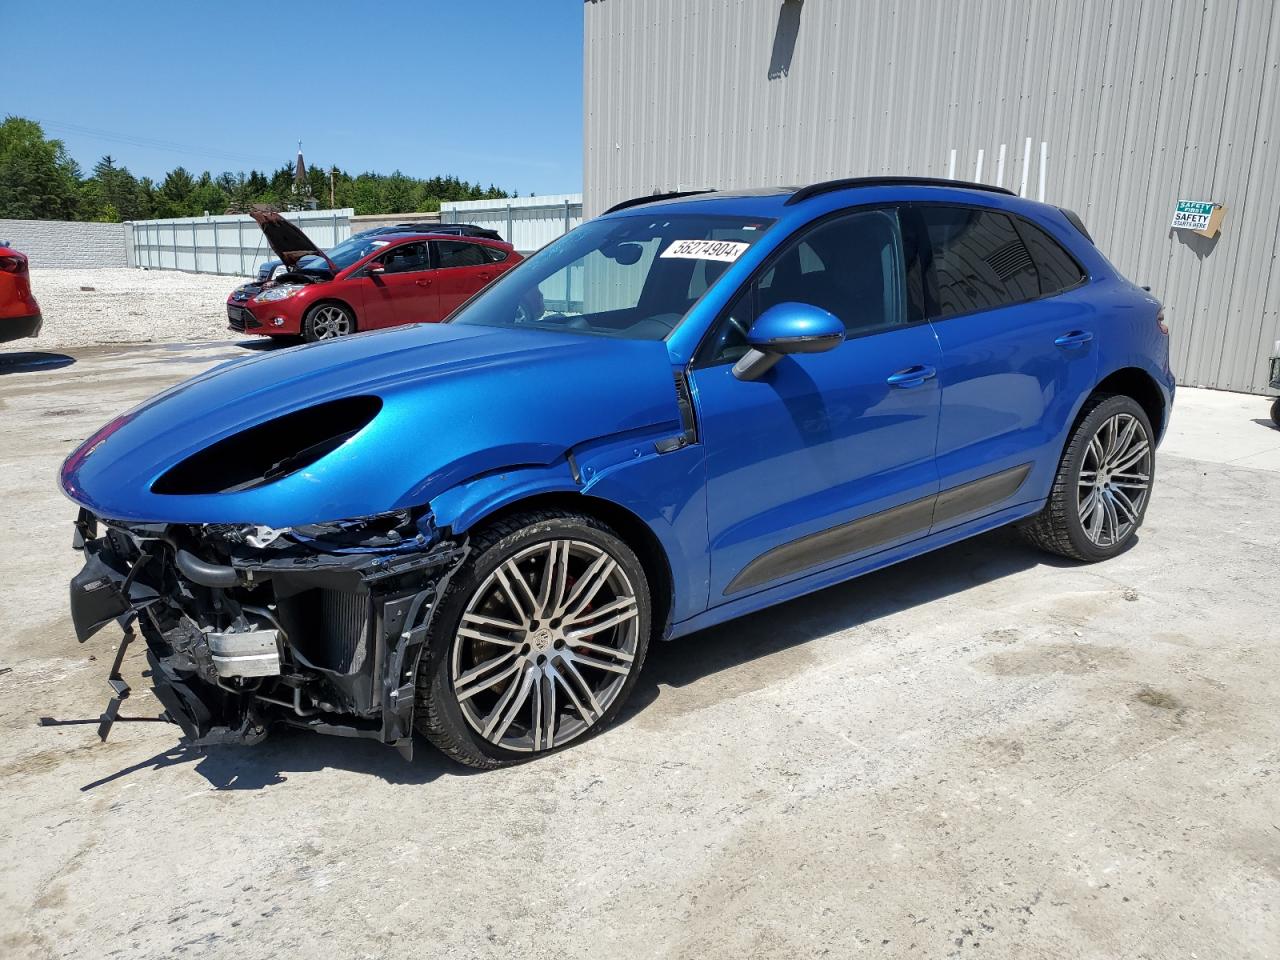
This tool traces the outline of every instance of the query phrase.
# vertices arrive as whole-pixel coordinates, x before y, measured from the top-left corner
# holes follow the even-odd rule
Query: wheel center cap
[[[530,642],[534,648],[543,653],[552,646],[553,638],[550,630],[544,628],[535,632],[530,638]]]

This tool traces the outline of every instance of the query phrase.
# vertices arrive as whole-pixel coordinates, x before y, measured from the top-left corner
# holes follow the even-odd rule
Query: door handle
[[[888,377],[886,382],[893,387],[906,388],[919,386],[936,376],[936,368],[926,365],[915,365],[898,372]]]
[[[415,279],[415,285],[422,287],[426,287],[431,285],[432,281],[429,279]]]
[[[485,281],[489,281],[491,274],[487,272],[483,272],[478,274],[479,278]]]
[[[1092,332],[1078,330],[1062,335],[1055,339],[1054,343],[1058,346],[1068,348],[1078,347],[1090,342],[1093,338]]]

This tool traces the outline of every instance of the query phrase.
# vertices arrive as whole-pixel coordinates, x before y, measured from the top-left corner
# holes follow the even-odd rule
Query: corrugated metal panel
[[[218,216],[135,221],[127,225],[128,259],[130,265],[144,268],[245,276],[253,275],[261,264],[275,257],[257,224],[247,215],[223,215]],[[351,236],[350,220],[354,212],[352,208],[287,212],[282,215],[295,223],[323,250],[332,247]]]
[[[531,197],[452,202],[441,203],[441,216],[445,221],[470,224],[496,230],[521,253],[528,253],[536,250],[582,223],[582,194],[558,194]]]
[[[1025,177],[1034,197],[1040,174],[1039,145],[1047,141],[1046,199],[1081,212],[1102,249],[1130,278],[1152,287],[1168,306],[1175,366],[1184,382],[1254,392],[1265,388],[1264,362],[1280,331],[1280,12],[1272,0],[1049,0],[1032,4],[1008,0],[844,2],[837,0],[590,0],[585,5],[585,213],[592,216],[619,199],[660,190],[795,183],[859,174],[891,173],[944,176],[954,147],[957,177],[973,178],[978,149],[984,150],[983,179],[995,183],[999,146],[1007,145],[1003,184],[1017,189]],[[1179,198],[1221,201],[1228,207],[1223,233],[1212,241],[1168,228]],[[1022,162],[1025,139],[1032,140],[1031,162]]]

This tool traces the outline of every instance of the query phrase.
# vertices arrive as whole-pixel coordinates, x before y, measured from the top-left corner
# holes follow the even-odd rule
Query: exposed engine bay
[[[426,511],[398,511],[377,517],[279,530],[260,526],[125,523],[100,519],[82,508],[76,524],[75,546],[85,553],[85,567],[71,583],[71,615],[81,642],[114,620],[127,631],[111,677],[117,697],[104,716],[104,726],[129,689],[116,673],[135,627],[147,644],[151,678],[167,719],[179,725],[189,744],[256,743],[278,722],[324,733],[378,739],[411,754],[416,673],[437,599],[466,554],[466,546],[439,535]]]

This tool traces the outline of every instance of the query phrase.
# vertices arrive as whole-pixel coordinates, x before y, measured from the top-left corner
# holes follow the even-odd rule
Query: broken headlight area
[[[133,622],[147,645],[153,683],[167,714],[193,743],[256,742],[277,722],[343,735],[370,737],[407,748],[411,742],[416,670],[436,601],[466,549],[436,532],[426,511],[399,511],[374,517],[281,529],[260,526],[147,524],[101,520],[83,509],[77,522],[76,544],[85,554],[85,568],[71,581],[72,618],[81,641],[115,619],[128,629]]]

